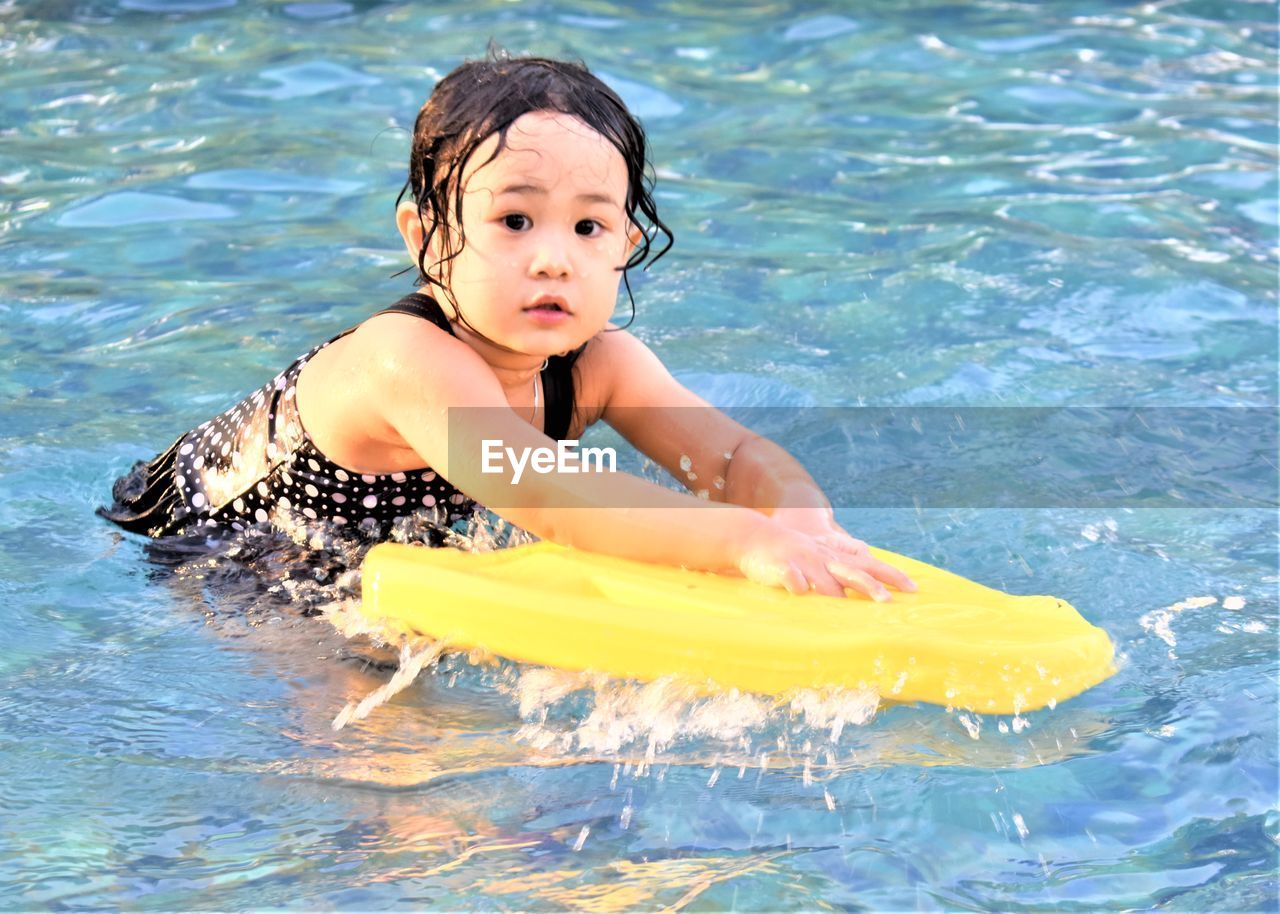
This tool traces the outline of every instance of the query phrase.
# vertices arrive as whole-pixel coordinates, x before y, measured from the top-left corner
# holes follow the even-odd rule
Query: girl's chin
[[[606,328],[602,326],[589,333],[578,327],[557,332],[546,329],[513,333],[487,333],[483,327],[478,329],[488,337],[488,341],[479,338],[468,332],[464,339],[479,351],[498,349],[505,352],[540,358],[562,355],[577,349]]]

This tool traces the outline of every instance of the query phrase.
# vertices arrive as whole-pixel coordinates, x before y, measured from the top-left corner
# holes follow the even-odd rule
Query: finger
[[[878,581],[866,572],[839,561],[829,562],[827,568],[834,577],[845,585],[879,602],[889,602],[892,598],[887,589]]]
[[[829,572],[824,561],[820,558],[799,558],[788,562],[788,574],[785,580],[786,589],[793,594],[805,594],[814,593],[828,596],[845,597],[845,586]]]
[[[862,566],[864,570],[880,581],[896,588],[900,591],[911,593],[917,592],[918,588],[914,581],[907,575],[899,569],[871,556],[867,556]]]
[[[869,548],[866,542],[846,534],[843,538],[844,544],[844,550],[856,555],[865,555],[869,554]]]
[[[808,586],[810,591],[822,595],[842,598],[846,596],[845,586],[826,566],[819,564],[817,566],[806,571],[806,577],[809,582]]]
[[[784,589],[793,594],[808,592],[809,587],[806,577],[793,562],[781,562],[754,556],[742,565],[741,570],[748,579],[758,584]]]
[[[812,586],[806,576],[795,563],[789,562],[782,576],[782,586],[790,593],[794,595],[806,594],[810,592]]]
[[[890,585],[903,592],[915,593],[919,589],[914,581],[899,569],[878,559],[872,554],[869,546],[864,542],[850,537],[849,541],[855,549],[845,548],[841,553],[858,557],[856,565],[880,581]]]
[[[877,579],[894,587],[903,592],[913,593],[918,591],[918,587],[912,579],[899,569],[874,557],[867,543],[841,531],[841,533],[825,539],[824,544],[844,554],[856,556],[862,561],[858,563]]]
[[[866,543],[851,536],[841,531],[821,538],[819,542],[828,547],[843,554],[855,556],[861,556],[869,554],[869,548]]]

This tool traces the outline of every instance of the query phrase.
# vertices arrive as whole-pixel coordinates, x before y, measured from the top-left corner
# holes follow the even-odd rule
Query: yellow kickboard
[[[426,635],[464,649],[478,648],[515,661],[644,681],[674,674],[698,685],[772,694],[828,686],[875,689],[884,699],[900,702],[920,701],[986,713],[1009,714],[1038,709],[1071,698],[1113,674],[1113,645],[1105,631],[1088,623],[1069,603],[1050,596],[1013,596],[906,557],[874,548],[875,556],[905,571],[920,587],[916,594],[893,592],[893,602],[880,604],[863,597],[798,596],[735,578],[631,561],[540,543],[487,553],[391,544],[375,545],[364,562],[362,614],[402,632]]]

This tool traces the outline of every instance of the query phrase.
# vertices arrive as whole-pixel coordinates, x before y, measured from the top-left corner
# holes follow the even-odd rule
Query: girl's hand
[[[795,594],[814,592],[832,596],[844,596],[846,587],[881,602],[892,600],[885,583],[905,592],[916,592],[916,584],[904,573],[872,556],[866,543],[854,538],[836,524],[829,513],[813,509],[784,509],[767,518],[746,536],[738,567],[748,579],[771,586],[782,587]]]

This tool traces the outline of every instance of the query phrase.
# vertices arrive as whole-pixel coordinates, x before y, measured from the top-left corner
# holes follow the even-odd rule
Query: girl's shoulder
[[[599,334],[590,341],[579,360],[583,391],[590,390],[594,396],[589,400],[584,398],[582,402],[599,403],[603,409],[620,398],[629,398],[634,390],[656,384],[665,384],[670,378],[670,374],[655,353],[640,339],[626,330],[613,328],[611,324],[609,329]]]
[[[340,363],[346,370],[388,371],[397,372],[431,366],[441,360],[459,356],[471,350],[448,330],[420,316],[404,312],[383,311],[368,317],[343,338]]]
[[[299,394],[309,415],[332,414],[340,416],[346,421],[353,415],[370,412],[368,404],[385,403],[388,397],[400,396],[413,397],[450,380],[444,369],[449,365],[454,376],[475,370],[469,348],[446,330],[429,321],[408,313],[383,311],[373,315],[328,343],[309,357],[299,380]]]
[[[595,412],[602,412],[611,398],[619,375],[620,363],[625,363],[635,346],[643,344],[628,332],[610,324],[607,329],[589,340],[575,363],[575,378],[576,400],[580,408],[588,408]]]

